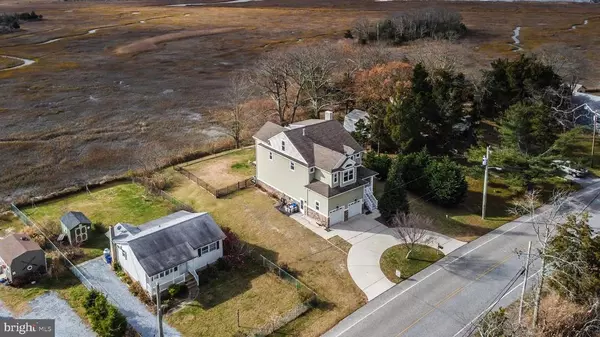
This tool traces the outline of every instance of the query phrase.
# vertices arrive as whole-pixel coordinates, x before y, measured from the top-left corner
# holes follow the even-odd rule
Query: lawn
[[[255,157],[255,148],[247,148],[239,150],[235,150],[197,161],[183,167],[216,189],[223,188],[244,180],[249,178],[255,175],[255,167],[252,163]]]
[[[284,264],[297,275],[300,280],[315,291],[325,303],[297,319],[280,330],[281,333],[303,336],[319,336],[366,302],[364,295],[352,280],[347,270],[346,261],[347,255],[309,230],[277,211],[274,207],[276,201],[258,189],[252,188],[239,191],[224,198],[217,199],[184,177],[180,175],[175,178],[174,187],[168,191],[175,197],[189,204],[197,210],[209,212],[218,224],[224,227],[229,227],[244,241],[251,245],[255,253],[260,253],[280,265]],[[273,296],[279,295],[268,292]]]
[[[20,232],[23,228],[24,224],[11,212],[6,212],[4,213],[0,213],[0,237],[3,237],[7,235],[12,233],[16,233]]]
[[[300,295],[293,285],[285,281],[274,274],[267,271],[260,263],[250,262],[241,268],[228,271],[219,271],[216,276],[211,276],[208,284],[200,286],[197,301],[187,305],[180,310],[166,316],[166,321],[185,336],[232,336],[239,332],[248,333],[270,322],[273,317],[279,317],[301,303]],[[238,325],[238,310],[240,327]]]
[[[101,255],[104,248],[108,248],[108,238],[103,234],[108,230],[108,226],[121,222],[135,225],[139,225],[149,221],[170,214],[174,204],[161,198],[148,193],[143,186],[131,183],[122,183],[91,190],[90,193],[80,193],[58,199],[48,202],[39,204],[33,207],[23,209],[22,211],[43,227],[48,221],[60,221],[60,216],[69,211],[81,211],[94,223],[97,230],[93,231],[88,241],[82,247],[85,257],[75,262],[81,262]]]
[[[408,245],[397,245],[387,249],[383,254],[380,260],[381,269],[389,280],[393,282],[398,283],[405,279],[407,279],[442,258],[445,255],[440,251],[424,245],[415,245],[408,259],[405,259],[409,249]],[[396,276],[396,270],[401,271],[401,278]]]

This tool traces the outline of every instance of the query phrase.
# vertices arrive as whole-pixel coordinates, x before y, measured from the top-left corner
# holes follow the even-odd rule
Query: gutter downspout
[[[115,253],[115,248],[113,239],[114,235],[114,228],[115,227],[111,226],[109,228],[109,243],[111,258],[111,268],[114,270],[116,262],[117,262],[117,257]]]

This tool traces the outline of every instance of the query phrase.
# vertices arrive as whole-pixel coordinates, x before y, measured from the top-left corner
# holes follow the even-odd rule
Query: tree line
[[[426,38],[456,40],[462,36],[467,32],[467,28],[462,22],[462,18],[459,12],[445,8],[422,8],[405,12],[395,13],[382,20],[374,21],[365,18],[357,20],[354,24],[352,29],[346,32],[345,38],[356,38],[358,42],[364,44],[375,41],[384,41],[393,44],[399,44],[414,40]]]
[[[37,15],[33,10],[32,12],[16,13],[10,14],[4,13],[0,14],[0,33],[9,33],[20,29],[20,25],[19,21],[33,21],[42,20],[43,16],[41,15]]]

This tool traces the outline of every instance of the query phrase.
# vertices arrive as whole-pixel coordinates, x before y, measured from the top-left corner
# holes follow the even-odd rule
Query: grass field
[[[261,191],[254,188],[242,190],[223,198],[217,199],[184,177],[180,175],[175,180],[175,185],[169,192],[175,197],[189,204],[197,210],[209,212],[218,224],[224,227],[229,227],[244,241],[251,245],[256,253],[260,253],[280,265],[286,265],[297,274],[299,279],[318,294],[325,303],[297,319],[280,330],[279,334],[289,334],[301,336],[319,336],[343,318],[363,305],[366,299],[360,290],[353,282],[347,270],[345,254],[318,236],[274,208],[275,201]]]
[[[0,57],[0,70],[17,66],[18,66],[24,63],[20,60],[13,59],[9,58]]]
[[[408,259],[406,258],[409,248],[407,245],[397,245],[387,249],[383,254],[380,260],[380,265],[383,272],[390,281],[397,283],[401,282],[403,279],[407,279],[440,259],[445,255],[442,252],[430,247],[423,245],[415,245]],[[396,276],[396,270],[401,271],[401,278]]]
[[[3,237],[9,234],[14,233],[19,233],[22,229],[24,225],[12,212],[7,212],[0,214],[0,237]]]
[[[170,213],[173,206],[170,202],[147,192],[143,186],[131,183],[115,184],[93,190],[89,193],[84,192],[37,205],[30,208],[26,208],[22,211],[39,224],[43,225],[47,221],[60,221],[60,216],[69,211],[81,211],[96,225],[97,230],[93,232],[88,241],[82,245],[85,257],[75,262],[81,262],[101,255],[104,248],[108,248],[108,238],[103,234],[108,230],[108,226],[114,225],[120,222],[135,225],[139,225]]]
[[[240,150],[227,152],[226,154],[216,156],[212,158],[197,161],[190,165],[183,166],[184,168],[217,189],[226,187],[249,178],[255,175],[255,167],[252,163],[255,157],[255,148],[248,148]]]
[[[233,336],[239,332],[248,333],[270,322],[273,317],[279,317],[302,302],[298,292],[293,285],[268,272],[261,264],[250,262],[239,269],[234,269],[230,271],[220,271],[217,276],[211,278],[209,283],[200,287],[198,301],[186,306],[180,310],[165,317],[166,321],[185,336]],[[240,326],[238,327],[238,310]]]

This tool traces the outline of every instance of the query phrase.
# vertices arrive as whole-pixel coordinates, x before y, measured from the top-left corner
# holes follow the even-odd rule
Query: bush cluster
[[[389,155],[383,154],[377,154],[373,151],[369,151],[363,159],[363,165],[368,168],[378,173],[378,178],[381,180],[387,180],[388,174],[392,163],[392,159]]]
[[[121,314],[115,306],[109,303],[105,296],[101,293],[95,290],[90,290],[86,295],[84,299],[84,306],[86,315],[90,322],[93,330],[101,337],[120,337],[125,335],[127,330],[127,321],[123,314]]]

